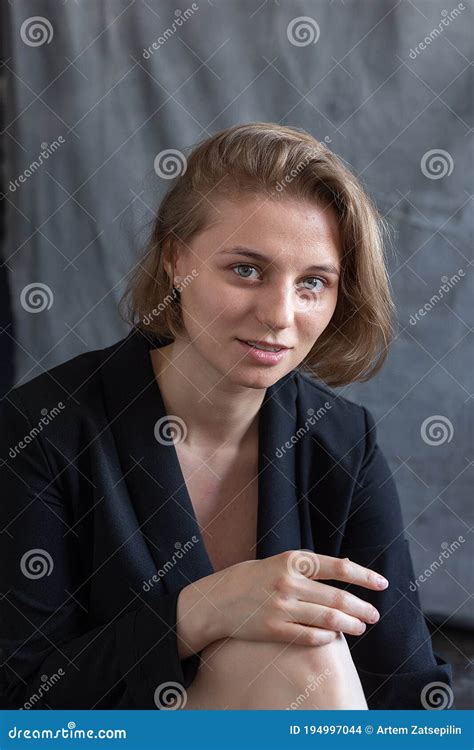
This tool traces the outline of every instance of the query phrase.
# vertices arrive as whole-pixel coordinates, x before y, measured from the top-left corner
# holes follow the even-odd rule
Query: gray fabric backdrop
[[[387,258],[398,312],[398,334],[385,368],[373,381],[339,389],[344,395],[368,406],[377,418],[379,440],[393,470],[401,498],[417,575],[429,569],[419,588],[424,611],[437,620],[469,626],[474,620],[468,598],[472,588],[472,421],[469,416],[473,358],[468,339],[472,313],[470,282],[472,223],[469,202],[472,191],[472,77],[469,66],[473,3],[352,0],[343,2],[202,0],[176,8],[175,3],[146,0],[14,0],[3,4],[3,39],[7,46],[6,181],[3,190],[7,232],[3,253],[12,289],[16,354],[17,384],[85,350],[109,345],[127,333],[117,314],[117,302],[159,200],[170,184],[155,171],[155,157],[166,148],[187,152],[194,142],[231,124],[255,120],[274,121],[305,128],[339,154],[359,176],[395,230]],[[45,285],[36,296],[31,292],[37,284]]]

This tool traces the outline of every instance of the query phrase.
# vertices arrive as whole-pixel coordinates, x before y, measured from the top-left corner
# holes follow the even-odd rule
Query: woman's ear
[[[164,243],[162,251],[163,261],[163,266],[166,272],[168,277],[171,284],[173,284],[174,276],[174,268],[175,262],[174,253],[171,241],[168,240]]]
[[[181,279],[181,275],[177,275],[181,251],[180,244],[171,240],[167,240],[163,247],[163,265],[172,285],[180,284]]]
[[[174,274],[173,279],[173,285],[178,286],[182,283],[184,278],[186,275],[186,265],[188,262],[188,248],[183,243],[176,241],[173,245],[173,270]]]

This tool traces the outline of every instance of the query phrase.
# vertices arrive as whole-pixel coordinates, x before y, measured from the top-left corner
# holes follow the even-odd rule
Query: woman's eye
[[[305,288],[310,291],[321,292],[329,284],[324,278],[318,277],[309,277],[302,283],[314,282],[319,283],[323,285],[318,288],[314,285]],[[242,278],[248,279],[251,276],[244,274],[242,275],[238,269],[245,269],[246,271],[250,271],[257,270],[254,266],[246,264],[238,264],[231,269],[237,272],[237,276],[238,275]]]
[[[317,289],[316,286],[307,287],[310,291],[314,291],[319,292],[323,290],[326,285],[327,287],[327,282],[325,279],[318,277],[311,277],[307,279],[306,279],[304,283],[308,282],[309,281],[319,282],[323,285]]]
[[[233,267],[234,272],[235,271],[238,269],[245,269],[256,270],[253,266],[245,264],[240,264],[238,265]],[[245,276],[241,276],[241,278],[249,278],[249,276],[243,275]],[[238,275],[240,275],[239,272]]]

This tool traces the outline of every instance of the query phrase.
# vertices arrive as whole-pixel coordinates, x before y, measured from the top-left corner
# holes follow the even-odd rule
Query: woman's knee
[[[342,633],[328,645],[311,647],[285,643],[247,641],[229,638],[213,642],[202,651],[200,668],[191,688],[192,694],[189,708],[194,707],[196,696],[198,704],[207,707],[223,702],[224,706],[242,707],[295,708],[367,708],[360,683],[346,640]]]
[[[353,664],[352,659],[348,645],[343,633],[338,633],[335,639],[329,643],[320,646],[312,647],[306,647],[306,655],[302,657],[306,659],[311,666],[313,671],[321,670],[327,672],[329,669],[335,678],[341,675],[346,674],[348,665]]]
[[[330,643],[311,650],[310,660],[313,670],[313,677],[319,686],[324,685],[324,689],[319,692],[323,702],[320,708],[335,709],[357,709],[364,710],[368,708],[360,679],[344,634],[339,632],[337,638]]]
[[[201,668],[209,670],[217,677],[221,674],[227,679],[230,673],[233,677],[234,681],[240,678],[252,678],[258,675],[277,659],[281,658],[281,653],[287,648],[287,644],[279,643],[249,641],[231,638],[224,638],[210,644],[201,652]]]
[[[292,695],[297,686],[291,675],[285,676],[285,670],[292,660],[284,656],[285,652],[294,649],[292,645],[281,643],[248,641],[230,638],[224,638],[210,644],[201,651],[201,662],[196,676],[188,691],[187,708],[257,708],[281,708],[286,706],[285,700]]]
[[[260,675],[273,665],[291,682],[298,684],[310,675],[322,673],[329,676],[329,671],[334,679],[347,673],[348,666],[353,665],[348,645],[342,633],[331,643],[320,646],[304,646],[293,643],[249,641],[227,638],[209,644],[201,653],[201,667],[214,673],[233,674],[236,678],[240,675]]]
[[[295,645],[281,652],[279,660],[280,671],[284,672],[294,687],[294,692],[288,708],[317,709],[366,709],[367,705],[360,680],[344,635],[340,633],[333,641],[325,645],[309,647]]]

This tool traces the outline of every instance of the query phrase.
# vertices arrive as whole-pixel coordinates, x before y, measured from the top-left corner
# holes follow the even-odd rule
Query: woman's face
[[[175,284],[181,283],[181,300],[187,345],[192,347],[193,361],[216,372],[217,380],[252,388],[267,388],[301,363],[329,323],[336,307],[341,257],[340,239],[336,216],[333,211],[291,199],[280,202],[263,197],[245,197],[235,201],[221,199],[218,204],[218,220],[176,253]],[[250,341],[285,346],[286,350],[272,358],[243,343]],[[325,270],[314,266],[332,266]]]

